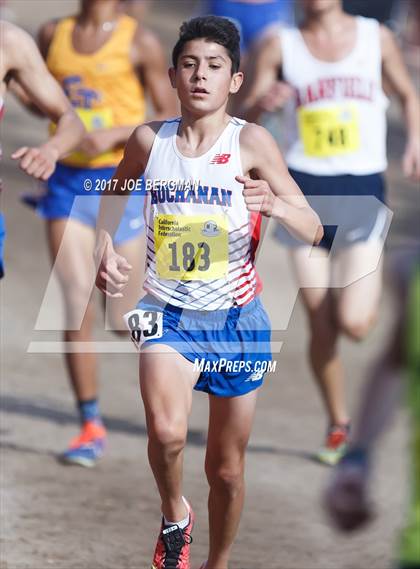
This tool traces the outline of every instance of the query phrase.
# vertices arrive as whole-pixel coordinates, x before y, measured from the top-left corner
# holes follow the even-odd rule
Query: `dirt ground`
[[[137,362],[135,353],[111,353],[101,355],[101,404],[110,439],[105,457],[95,469],[65,468],[54,459],[77,430],[77,420],[60,353],[28,353],[28,347],[59,340],[59,332],[34,330],[50,272],[43,223],[18,200],[20,195],[33,187],[33,182],[18,171],[8,158],[13,148],[43,140],[46,124],[24,113],[10,97],[1,135],[5,158],[2,175],[6,189],[2,198],[7,221],[6,276],[1,285],[2,336],[1,399],[1,451],[2,569],[142,569],[149,567],[159,521],[159,499],[147,464],[145,419],[137,388]],[[373,493],[378,515],[367,530],[346,539],[330,529],[319,502],[330,470],[311,460],[311,453],[319,444],[325,428],[323,411],[304,356],[307,337],[302,307],[296,302],[288,329],[283,331],[285,317],[279,313],[292,281],[285,253],[275,244],[269,227],[257,265],[265,285],[263,299],[273,321],[276,345],[283,341],[281,351],[276,353],[277,372],[268,376],[259,398],[258,411],[247,460],[247,499],[231,567],[237,569],[383,569],[391,567],[395,542],[402,523],[406,498],[406,453],[407,430],[404,412],[399,412],[378,450],[373,479]],[[194,569],[205,559],[207,546],[206,483],[203,472],[207,419],[207,398],[202,394],[195,394],[185,461],[185,491],[198,515],[192,550]],[[389,240],[389,249],[412,235],[419,216],[419,201],[415,186],[403,180],[398,163],[403,147],[403,130],[395,114],[391,112],[389,190],[389,205],[396,211]],[[350,406],[354,410],[365,371],[386,337],[393,306],[385,289],[378,325],[361,346],[342,341]],[[8,3],[18,16],[17,22],[33,32],[46,19],[71,12],[76,2],[23,0]],[[175,37],[178,24],[191,13],[189,2],[153,2],[148,19],[169,46]],[[110,341],[101,331],[102,322],[98,311],[98,335]]]

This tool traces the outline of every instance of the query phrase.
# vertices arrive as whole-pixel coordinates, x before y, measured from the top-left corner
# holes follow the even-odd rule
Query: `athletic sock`
[[[185,529],[188,525],[190,521],[190,514],[188,512],[187,517],[182,520],[177,522],[168,521],[164,515],[163,517],[165,526],[170,527],[176,525],[181,529]],[[183,501],[187,508],[187,504],[186,501],[184,497],[182,497]]]
[[[347,433],[349,433],[351,428],[351,422],[349,421],[345,423],[330,423],[329,428],[329,430],[334,428],[345,429]]]
[[[164,517],[164,524],[166,527],[170,527],[176,525],[181,529],[181,530],[186,528],[188,526],[190,518],[190,517],[188,513],[187,517],[182,520],[177,522],[173,522],[169,521]]]
[[[83,401],[78,401],[78,405],[80,417],[82,424],[90,421],[94,421],[100,423],[102,423],[100,415],[98,402],[97,398]]]

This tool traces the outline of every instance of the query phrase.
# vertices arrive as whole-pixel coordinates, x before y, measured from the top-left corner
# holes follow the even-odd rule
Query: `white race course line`
[[[53,341],[31,341],[28,346],[27,353],[89,353],[132,353],[137,351],[130,339],[126,341],[117,341],[75,342]],[[273,353],[279,353],[284,342],[272,342],[271,347]],[[161,348],[162,353],[172,351],[163,344],[161,344]]]

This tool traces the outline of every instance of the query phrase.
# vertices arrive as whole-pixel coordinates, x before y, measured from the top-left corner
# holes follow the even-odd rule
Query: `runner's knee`
[[[208,482],[211,488],[221,491],[231,496],[237,495],[242,489],[244,482],[244,470],[243,461],[239,460],[237,463],[231,462],[224,464],[220,464],[210,459],[206,459],[206,474]]]
[[[351,339],[355,341],[361,341],[366,338],[374,323],[376,317],[372,316],[366,318],[356,317],[352,318],[348,316],[340,315],[339,320],[340,330],[345,334]]]
[[[186,444],[187,426],[183,421],[171,420],[164,417],[160,419],[154,419],[148,423],[148,432],[149,440],[152,444],[157,445],[162,448],[167,452],[176,454],[182,451]]]

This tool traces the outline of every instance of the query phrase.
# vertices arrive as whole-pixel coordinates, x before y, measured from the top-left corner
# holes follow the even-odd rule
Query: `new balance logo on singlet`
[[[210,163],[211,164],[225,164],[229,161],[231,154],[216,154]]]

